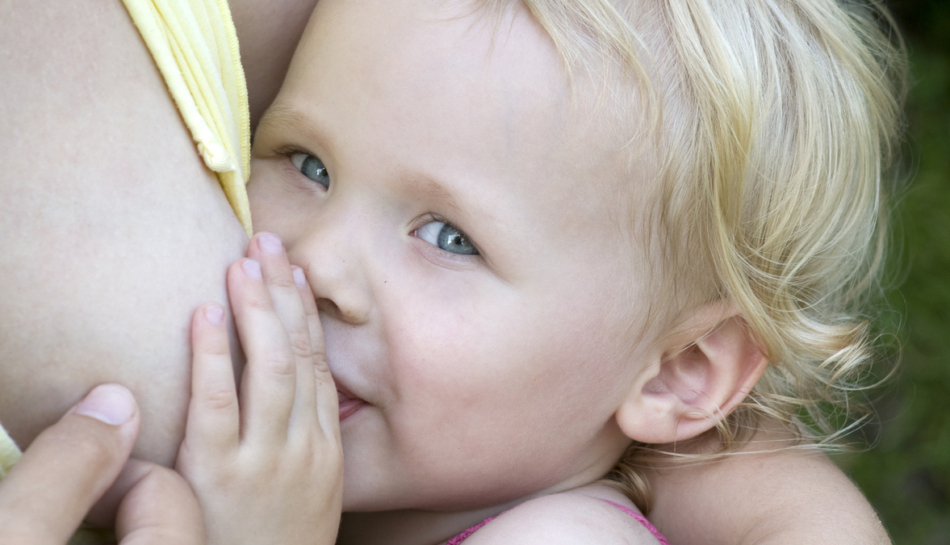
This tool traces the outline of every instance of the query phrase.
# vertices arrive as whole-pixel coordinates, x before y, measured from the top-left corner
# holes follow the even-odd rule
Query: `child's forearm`
[[[651,472],[649,478],[654,491],[655,505],[649,519],[673,542],[680,545],[745,544],[891,544],[886,532],[874,511],[856,486],[823,453],[798,449],[786,449],[768,453],[753,453],[781,447],[783,438],[777,434],[760,433],[740,454],[715,462]]]

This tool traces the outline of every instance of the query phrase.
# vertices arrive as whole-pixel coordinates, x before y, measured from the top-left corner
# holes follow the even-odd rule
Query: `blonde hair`
[[[654,216],[656,246],[665,276],[676,275],[662,287],[665,304],[681,311],[718,298],[734,303],[771,365],[742,404],[718,427],[722,449],[728,451],[767,418],[787,424],[805,444],[820,444],[841,436],[842,415],[860,416],[861,407],[852,400],[853,392],[864,387],[874,350],[866,312],[868,295],[878,286],[885,241],[887,168],[895,156],[900,127],[905,61],[900,39],[886,11],[874,0],[649,0],[638,3],[614,0],[521,0],[550,35],[571,71],[586,63],[606,61],[624,70],[641,110],[633,114],[652,120],[658,155],[660,197]],[[610,475],[644,511],[649,509],[649,491],[636,469],[657,450],[635,443]]]

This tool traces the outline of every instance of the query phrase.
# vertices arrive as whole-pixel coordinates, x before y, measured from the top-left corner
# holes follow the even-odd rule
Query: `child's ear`
[[[630,393],[616,414],[618,423],[628,437],[644,443],[663,444],[692,438],[710,429],[742,401],[751,390],[767,366],[767,361],[754,337],[750,334],[744,321],[729,304],[712,302],[691,313],[678,329],[681,333],[668,339],[658,348],[659,360],[651,372],[636,381]]]

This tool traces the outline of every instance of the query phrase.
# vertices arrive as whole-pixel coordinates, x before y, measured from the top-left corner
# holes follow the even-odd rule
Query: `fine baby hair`
[[[745,400],[717,426],[722,453],[746,440],[765,419],[783,424],[806,444],[828,442],[841,435],[842,414],[860,420],[864,407],[851,398],[868,374],[874,350],[865,303],[878,285],[885,240],[887,172],[897,146],[905,64],[899,39],[887,13],[876,1],[826,0],[679,0],[656,2],[615,2],[608,0],[524,0],[524,4],[552,38],[570,71],[604,72],[604,97],[617,105],[616,115],[648,119],[628,144],[632,154],[642,153],[642,141],[654,143],[656,176],[653,217],[636,220],[649,243],[655,296],[651,327],[661,329],[676,323],[681,312],[715,300],[732,304],[770,364]],[[649,509],[649,493],[634,469],[657,455],[657,448],[635,443],[610,475],[644,511]],[[490,0],[492,9],[501,9],[507,2]],[[658,450],[675,452],[676,444]]]

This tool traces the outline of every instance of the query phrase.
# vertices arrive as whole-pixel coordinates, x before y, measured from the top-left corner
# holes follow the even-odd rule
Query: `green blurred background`
[[[878,396],[875,403],[879,422],[865,431],[874,445],[869,451],[839,460],[875,506],[896,544],[950,545],[950,0],[889,0],[889,4],[905,35],[910,57],[911,84],[907,107],[907,131],[903,172],[911,181],[901,190],[895,211],[895,239],[892,271],[895,287],[888,291],[888,301],[896,313],[884,313],[884,331],[895,333],[901,359],[898,376]]]

